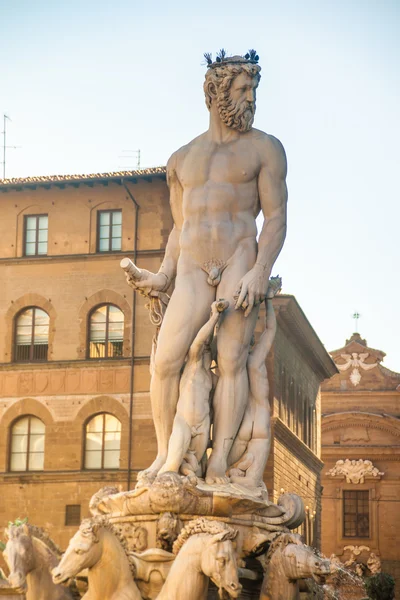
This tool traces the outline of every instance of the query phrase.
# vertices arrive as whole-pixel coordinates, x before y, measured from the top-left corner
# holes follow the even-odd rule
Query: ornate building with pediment
[[[322,474],[322,550],[328,556],[334,554],[344,563],[353,559],[349,548],[358,548],[357,561],[366,564],[372,555],[378,557],[382,564],[382,571],[392,574],[400,585],[400,548],[398,542],[398,532],[400,519],[400,373],[393,372],[381,365],[386,353],[370,347],[358,333],[354,333],[344,347],[330,352],[339,373],[322,385],[322,459],[325,464]]]

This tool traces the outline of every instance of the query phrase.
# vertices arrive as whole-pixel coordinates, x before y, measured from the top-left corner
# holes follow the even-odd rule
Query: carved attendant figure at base
[[[171,437],[169,443],[167,460],[159,473],[170,471],[178,472],[185,458],[185,467],[181,471],[183,475],[193,474],[202,476],[200,463],[208,446],[210,426],[210,395],[212,388],[212,375],[211,368],[212,358],[211,345],[213,334],[222,314],[230,304],[224,300],[212,303],[210,319],[200,330],[190,348],[180,383],[180,394]]]
[[[249,379],[249,399],[243,420],[228,459],[228,464],[233,465],[229,472],[230,479],[234,483],[239,483],[248,487],[256,487],[263,486],[263,474],[270,450],[271,440],[270,410],[269,403],[269,387],[266,360],[276,334],[276,319],[272,299],[281,288],[281,277],[272,278],[268,291],[268,296],[265,302],[266,310],[266,327],[258,342],[250,351],[247,364]]]

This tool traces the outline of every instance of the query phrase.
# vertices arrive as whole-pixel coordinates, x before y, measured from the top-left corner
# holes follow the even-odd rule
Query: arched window
[[[95,416],[86,423],[85,438],[84,469],[115,469],[119,468],[121,429],[121,424],[119,420],[111,414],[106,413],[102,413]]]
[[[43,361],[47,360],[48,350],[49,324],[49,315],[44,311],[37,307],[31,307],[22,311],[16,318],[15,335],[15,349],[14,356],[16,361]]]
[[[123,356],[124,313],[117,307],[110,304],[106,304],[95,309],[90,315],[89,332],[89,358],[115,358]]]
[[[38,471],[43,470],[44,466],[45,424],[35,416],[29,415],[20,418],[11,426],[10,461],[10,471]]]

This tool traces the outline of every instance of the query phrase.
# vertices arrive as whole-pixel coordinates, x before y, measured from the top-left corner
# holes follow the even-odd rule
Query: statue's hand
[[[252,269],[243,277],[239,283],[238,290],[238,298],[234,309],[242,308],[245,312],[245,318],[249,315],[254,306],[258,305],[265,299],[269,281],[269,273],[263,266],[256,263]]]
[[[147,295],[153,291],[165,291],[169,286],[169,280],[167,276],[163,273],[153,273],[145,269],[140,269],[141,273],[140,279],[135,279],[131,278],[128,273],[126,276],[128,284],[135,289],[142,292]]]

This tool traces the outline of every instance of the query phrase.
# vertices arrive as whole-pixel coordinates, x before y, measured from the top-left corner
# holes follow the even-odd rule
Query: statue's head
[[[209,54],[205,55],[208,65],[204,85],[206,104],[209,110],[216,104],[220,118],[224,124],[240,132],[245,132],[250,130],[254,121],[256,92],[260,79],[260,67],[257,63],[259,58],[253,50],[244,56],[238,56],[226,57],[225,51],[221,50],[214,63]]]

